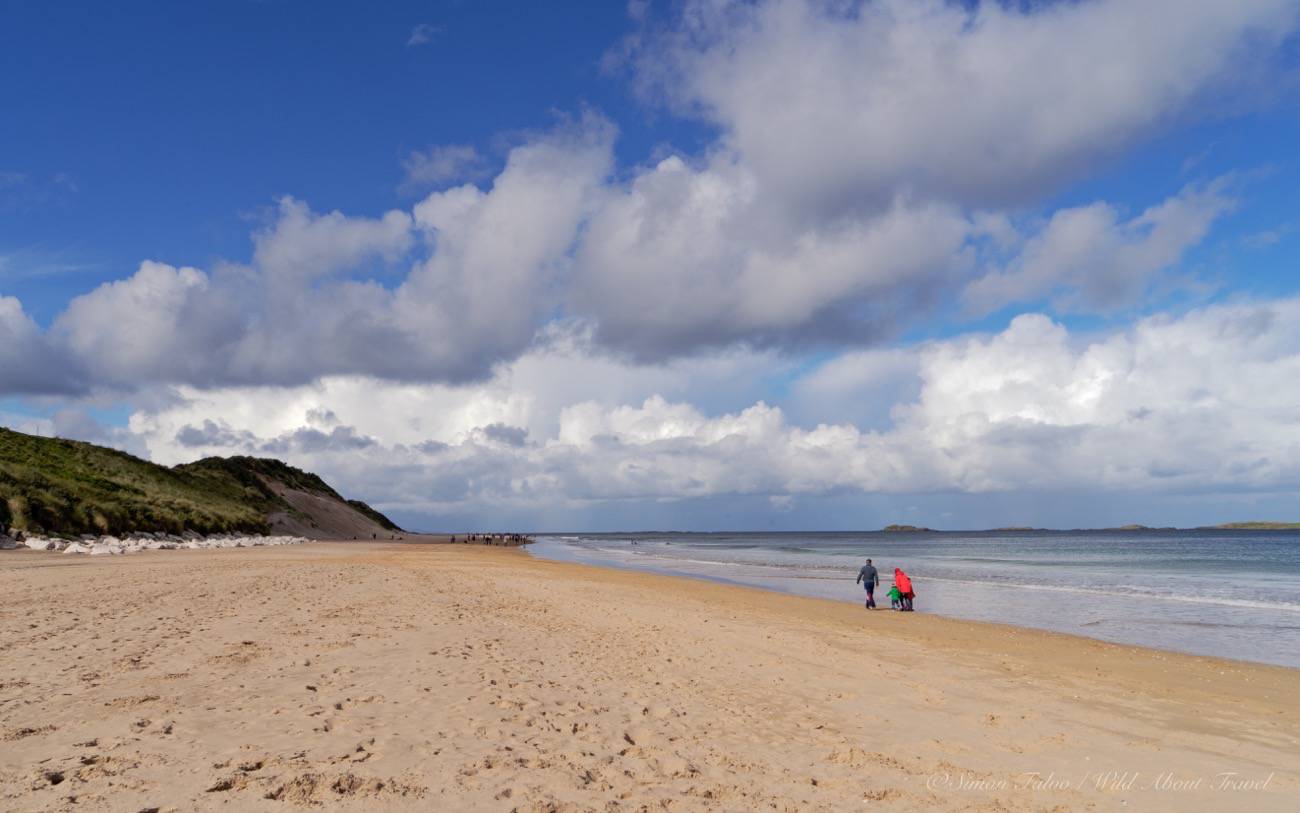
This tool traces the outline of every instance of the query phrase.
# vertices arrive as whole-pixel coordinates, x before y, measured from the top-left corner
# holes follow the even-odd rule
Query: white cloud
[[[24,310],[20,301],[13,297],[0,295],[0,392],[35,392],[68,393],[82,390],[86,386],[79,379],[77,364],[52,345],[36,324]]]
[[[922,357],[922,397],[907,413],[899,431],[928,438],[930,446],[939,451],[955,485],[974,490],[1039,487],[1148,488],[1186,491],[1241,488],[1293,490],[1300,485],[1300,435],[1286,405],[1293,396],[1275,382],[1289,380],[1300,367],[1300,336],[1293,324],[1300,302],[1289,300],[1265,304],[1212,307],[1177,319],[1157,317],[1144,320],[1131,330],[1082,344],[1044,316],[1019,316],[1005,332],[994,337],[936,345]]]
[[[489,190],[468,185],[433,193],[408,212],[391,211],[378,218],[316,213],[292,197],[281,200],[275,222],[255,235],[252,265],[220,265],[211,273],[146,261],[132,277],[104,285],[72,301],[44,338],[86,367],[84,386],[134,387],[153,382],[197,384],[298,384],[335,374],[375,375],[397,380],[454,380],[485,376],[498,360],[514,358],[531,343],[539,325],[555,306],[553,291],[596,191],[609,170],[613,131],[605,121],[591,117],[536,136],[513,150]],[[10,300],[12,331],[34,332],[16,300]],[[0,378],[0,386],[18,392],[36,378]]]
[[[1163,494],[1300,491],[1300,425],[1295,412],[1300,363],[1300,299],[1208,307],[1182,316],[1152,316],[1127,330],[1096,336],[1073,335],[1044,315],[1021,315],[999,334],[957,337],[897,351],[896,358],[841,357],[804,376],[793,389],[826,394],[828,416],[847,407],[826,380],[834,371],[881,369],[898,384],[866,391],[892,410],[892,425],[868,430],[844,420],[794,422],[782,407],[761,401],[712,413],[691,402],[708,390],[699,359],[665,371],[659,384],[678,390],[678,400],[629,388],[622,399],[598,398],[552,373],[564,368],[594,371],[611,364],[578,344],[524,358],[486,383],[454,387],[392,384],[344,377],[294,389],[187,391],[177,404],[133,415],[130,429],[146,440],[153,456],[168,462],[214,453],[279,449],[295,463],[319,471],[349,489],[427,518],[458,511],[543,511],[558,504],[575,508],[622,500],[673,500],[756,496],[785,506],[801,496],[1076,490]],[[316,427],[308,416],[327,409],[337,417],[331,428]],[[751,366],[748,359],[712,362],[737,373]]]
[[[395,294],[394,315],[399,322],[410,327],[435,367],[449,377],[465,377],[483,373],[492,362],[515,357],[529,345],[539,325],[557,304],[554,290],[568,264],[570,253],[596,193],[612,168],[613,127],[600,118],[591,117],[513,150],[488,192],[469,185],[434,193],[414,208],[414,220],[434,248],[428,260],[411,274]]]
[[[440,186],[453,182],[480,179],[486,170],[486,161],[473,145],[460,144],[435,146],[423,151],[413,151],[401,162],[405,172],[404,189],[415,189]]]
[[[491,425],[522,428],[530,438],[549,438],[557,435],[565,409],[578,402],[612,408],[661,394],[722,410],[747,405],[774,380],[788,375],[789,365],[770,355],[734,351],[680,360],[653,367],[636,366],[598,352],[582,326],[572,325],[550,329],[544,340],[512,363],[499,365],[488,380],[464,384],[397,383],[355,376],[330,376],[306,386],[278,387],[176,388],[176,395],[135,413],[132,429],[151,438],[151,456],[166,463],[184,462],[201,450],[217,455],[234,437],[248,441],[278,437],[304,426],[320,429],[351,426],[366,435],[381,438],[387,443],[416,446],[425,442],[459,445]],[[223,442],[175,444],[175,436],[187,425],[203,431],[207,419],[217,421],[217,431],[206,434]],[[222,423],[238,429],[235,435],[220,433]]]
[[[209,277],[195,268],[176,268],[162,263],[144,262],[133,277],[106,284],[73,300],[52,326],[51,336],[86,365],[89,381],[129,386],[141,380],[178,379],[211,379],[204,367],[229,352],[231,343],[240,336],[242,317],[236,305],[220,291],[212,292]]]
[[[410,181],[437,187],[422,202],[373,217],[317,212],[292,197],[281,198],[274,222],[255,234],[252,261],[201,270],[146,261],[134,275],[78,297],[45,334],[12,316],[6,318],[63,370],[58,376],[0,373],[0,392],[47,391],[72,379],[82,387],[301,385],[329,376],[371,376],[399,382],[459,382],[482,378],[534,347],[559,320],[583,321],[606,349],[649,363],[739,347],[789,353],[881,344],[933,313],[950,314],[961,299],[977,314],[1015,303],[1049,303],[1059,311],[1100,311],[1138,302],[1231,205],[1220,184],[1188,189],[1132,218],[1110,201],[1050,213],[1029,209],[1043,194],[1229,89],[1241,89],[1296,25],[1295,0],[1040,3],[842,2],[701,0],[682,4],[662,30],[644,5],[630,9],[642,28],[630,51],[640,79],[716,125],[719,137],[692,160],[677,156],[620,173],[613,160],[614,126],[593,114],[523,139],[490,183],[442,186],[476,173],[483,163],[472,145],[450,145],[409,156]],[[1023,223],[1046,223],[1026,236]]]
[[[1101,1],[1087,3],[965,6],[936,0],[847,3],[781,0],[753,3],[701,0],[682,4],[660,28],[644,14],[628,50],[638,80],[683,110],[715,123],[721,134],[696,164],[674,156],[634,172],[624,184],[610,189],[586,231],[576,262],[571,302],[597,320],[602,341],[650,360],[736,342],[787,347],[879,342],[954,299],[979,265],[974,243],[1022,243],[1009,215],[1180,117],[1193,115],[1212,94],[1243,89],[1297,22],[1292,0],[1256,0],[1241,4]],[[975,311],[1046,298],[1065,310],[1099,310],[1131,304],[1229,207],[1220,184],[1183,193],[1127,222],[1109,202],[1058,212],[1023,252],[966,290]]]
[[[791,389],[785,408],[797,423],[804,424],[822,422],[849,423],[864,429],[886,430],[893,424],[895,407],[913,402],[919,394],[921,382],[919,375],[920,352],[916,346],[866,349],[847,352],[826,361],[799,377]]]
[[[722,0],[689,1],[667,31],[643,33],[633,52],[639,78],[682,108],[697,111],[723,129],[725,141],[755,173],[769,193],[799,211],[888,206],[900,190],[979,208],[1026,201],[1182,116],[1193,115],[1209,95],[1237,89],[1296,26],[1297,10],[1293,0],[1153,0],[1011,5],[987,1],[973,6],[929,0],[884,0],[862,3],[774,0],[752,4]]]
[[[802,224],[791,221],[765,197],[751,173],[729,156],[719,154],[709,166],[696,170],[674,156],[635,176],[625,188],[610,191],[588,227],[574,267],[573,298],[576,308],[597,318],[602,338],[618,348],[649,358],[740,342],[787,345],[805,340],[859,341],[887,336],[948,285],[950,275],[962,268],[962,249],[973,227],[959,211],[937,204],[914,205],[902,198],[884,211],[867,218]]]
[[[442,32],[442,27],[428,23],[420,23],[413,27],[406,43],[407,47],[413,47],[430,44],[436,36]]]
[[[347,216],[338,211],[322,214],[314,214],[305,203],[286,196],[279,203],[278,216],[273,225],[254,236],[254,264],[269,277],[290,282],[296,292],[304,282],[352,269],[371,258],[380,258],[391,263],[401,257],[412,245],[411,215],[394,209],[377,219]]]
[[[983,314],[1009,304],[1031,302],[1051,295],[1058,311],[1102,311],[1135,303],[1158,274],[1176,264],[1188,248],[1201,242],[1215,219],[1231,209],[1235,202],[1223,193],[1224,181],[1202,188],[1191,187],[1125,222],[1115,206],[1103,202],[1055,211],[1047,224],[1024,244],[1008,267],[990,272],[969,284],[963,294],[969,308]]]

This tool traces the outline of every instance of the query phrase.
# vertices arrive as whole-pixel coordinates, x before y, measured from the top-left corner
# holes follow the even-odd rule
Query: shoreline
[[[866,610],[858,597],[837,599],[806,595],[787,589],[750,584],[739,580],[705,574],[680,573],[647,567],[571,560],[551,559],[524,551],[539,561],[550,562],[656,576],[662,578],[701,582],[826,603],[830,605],[848,605],[867,615],[908,615],[934,619],[961,624],[1003,628],[1026,633],[1044,634],[1088,643],[1131,648],[1159,653],[1233,664],[1255,666],[1286,670],[1300,675],[1300,666],[1294,666],[1198,653],[1144,644],[1110,640],[1084,634],[995,620],[965,618],[925,609],[919,609],[906,614],[891,610],[889,606],[879,606],[874,610]],[[1045,589],[1031,586],[1009,585],[1007,589]],[[877,590],[877,604],[885,591]]]
[[[909,569],[920,588],[917,613],[958,620],[1007,625],[1024,629],[1045,630],[1086,639],[1176,653],[1300,669],[1300,605],[1256,601],[1219,593],[1192,595],[1150,589],[1141,584],[1098,587],[1098,579],[1037,583],[1033,573],[1027,581],[952,574],[943,557],[921,552],[931,571],[927,577],[916,560]],[[655,538],[640,549],[618,546],[619,538],[593,546],[572,541],[572,537],[541,537],[530,553],[537,558],[742,586],[783,594],[817,598],[862,607],[864,591],[852,582],[859,562],[845,563],[768,561],[744,548],[744,556],[731,559],[708,548],[654,546]],[[882,571],[876,601],[882,612],[890,608],[886,593],[893,577]],[[891,551],[866,550],[888,563]],[[785,549],[774,546],[770,555],[780,557]],[[843,551],[835,550],[833,556],[843,559]]]
[[[868,611],[855,599],[832,599],[761,586],[716,576],[680,573],[615,564],[545,558],[532,553],[526,545],[493,545],[481,542],[472,543],[450,542],[450,534],[410,533],[387,540],[311,539],[299,545],[346,548],[355,546],[394,547],[400,546],[447,547],[462,550],[485,548],[545,565],[557,565],[678,582],[701,584],[812,603],[812,607],[834,608],[836,617],[849,622],[857,615],[867,619],[882,616],[892,619],[883,623],[952,625],[944,637],[946,641],[957,641],[967,629],[1000,632],[1026,646],[1032,646],[1035,635],[1061,644],[1112,649],[1225,666],[1255,668],[1300,676],[1300,667],[1196,653],[1141,644],[1113,641],[1082,634],[993,620],[963,618],[925,610],[904,614],[882,606]],[[0,555],[0,573],[6,562],[21,562],[27,566],[74,566],[82,558],[56,559],[45,551],[20,549]],[[241,548],[200,548],[205,551],[255,551],[257,547]],[[891,626],[875,631],[894,635],[898,631]]]
[[[685,589],[680,585],[668,586],[674,583],[703,585],[789,601],[794,613],[806,618],[823,614],[839,623],[873,625],[870,631],[897,639],[920,640],[939,644],[956,646],[970,639],[970,633],[993,635],[1013,645],[1017,655],[1049,643],[1049,649],[1074,648],[1169,662],[1172,667],[1189,664],[1220,672],[1226,669],[1257,670],[1276,675],[1283,683],[1278,689],[1293,689],[1300,701],[1300,682],[1293,687],[1284,682],[1300,680],[1300,668],[1263,662],[1192,653],[1137,644],[1110,641],[1085,635],[1005,622],[963,618],[926,611],[907,613],[892,611],[887,607],[867,611],[858,601],[823,598],[763,587],[716,577],[689,575],[607,564],[549,559],[536,556],[525,550],[512,550],[514,554],[525,555],[539,563],[631,575],[653,580],[667,580],[666,589]],[[1014,654],[1003,649],[989,654]]]
[[[1116,644],[1055,632],[917,613],[867,612],[853,604],[674,576],[535,558],[516,548],[382,542],[315,542],[300,546],[142,553],[131,557],[0,556],[0,586],[10,598],[0,612],[0,806],[13,810],[284,809],[284,802],[327,805],[330,809],[631,810],[668,805],[690,810],[883,808],[889,810],[1192,809],[1225,802],[1259,811],[1295,809],[1300,793],[1293,755],[1300,746],[1300,689],[1294,669]],[[1255,785],[1216,789],[1215,777],[1227,772]]]

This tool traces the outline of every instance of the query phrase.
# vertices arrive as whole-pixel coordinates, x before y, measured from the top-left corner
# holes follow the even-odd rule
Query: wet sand
[[[1300,809],[1300,671],[1173,654],[1018,628],[891,612],[731,586],[533,559],[515,548],[320,542],[286,548],[153,552],[93,559],[32,552],[0,553],[0,810],[283,810],[316,805],[348,810],[1173,810]]]

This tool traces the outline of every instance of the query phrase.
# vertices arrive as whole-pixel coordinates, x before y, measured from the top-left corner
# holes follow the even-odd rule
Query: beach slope
[[[89,560],[32,552],[0,556],[0,806],[4,810],[284,810],[320,804],[343,810],[1179,810],[1208,809],[1294,810],[1300,807],[1300,672],[1159,652],[1022,629],[894,613],[737,587],[537,560],[510,548],[334,543],[275,549],[163,552]]]

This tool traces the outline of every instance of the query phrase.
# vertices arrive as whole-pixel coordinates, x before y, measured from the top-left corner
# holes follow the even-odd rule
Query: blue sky
[[[619,141],[631,162],[645,158],[660,140],[690,143],[700,135],[662,116],[645,116],[623,83],[600,69],[601,57],[631,28],[625,10],[615,3],[591,3],[560,15],[542,5],[500,2],[390,3],[238,2],[225,3],[5,3],[0,48],[6,126],[0,134],[5,171],[27,176],[23,188],[7,190],[3,250],[18,257],[3,279],[11,291],[20,278],[28,307],[45,322],[73,295],[132,272],[143,256],[188,265],[248,256],[250,224],[286,193],[310,201],[316,209],[376,213],[402,202],[402,156],[436,143],[508,144],[514,131],[546,126],[555,114],[591,104],[616,120],[636,120]],[[415,27],[434,26],[427,44],[407,46]]]
[[[922,504],[931,525],[995,524],[1022,495],[1051,488],[1034,523],[1081,524],[1064,493],[1102,494],[1116,513],[1156,522],[1180,524],[1284,507],[1296,495],[1300,454],[1277,407],[1261,423],[1238,393],[1212,393],[1220,411],[1208,419],[1199,395],[1215,385],[1172,375],[1148,326],[1208,348],[1242,319],[1282,325],[1300,286],[1300,63],[1296,2],[1261,0],[1240,5],[1094,2],[1040,5],[771,2],[714,4],[314,3],[269,0],[214,3],[5,3],[0,9],[0,307],[0,423],[109,443],[170,463],[200,455],[277,449],[425,528],[501,516],[571,528],[643,522],[707,525],[723,504],[745,506],[735,524],[857,527]],[[817,459],[844,475],[744,477],[745,465],[780,467],[820,424],[858,434]],[[1292,373],[1295,334],[1278,327],[1215,362],[1260,376]],[[1223,467],[1156,464],[1205,421],[1235,428]],[[1063,332],[1057,358],[991,357],[1037,326],[1039,316]],[[1121,466],[1104,458],[1146,413],[1168,417]],[[873,470],[861,460],[917,447],[929,463]],[[368,409],[346,382],[361,380],[404,405]],[[1076,443],[1044,483],[1044,443]],[[617,487],[594,487],[586,465],[627,474]],[[212,424],[210,445],[179,444],[182,428]],[[527,429],[525,444],[507,449],[487,426]],[[604,374],[625,383],[604,392],[563,378]],[[306,429],[369,444],[303,445]],[[490,462],[526,473],[491,484],[480,474]],[[757,405],[780,411],[780,431],[754,423]],[[916,50],[882,45],[881,34],[911,32]],[[1155,380],[1184,398],[1151,403]],[[1095,359],[1120,342],[1109,369],[1098,378]],[[421,408],[449,416],[420,423]],[[1047,370],[1065,377],[1038,390]]]
[[[178,264],[204,265],[218,258],[247,259],[250,229],[282,195],[291,194],[319,209],[376,214],[413,198],[403,187],[402,156],[433,144],[476,143],[493,160],[524,131],[546,126],[555,116],[591,105],[620,127],[615,148],[621,164],[639,165],[666,148],[696,154],[716,128],[657,109],[632,93],[625,75],[602,61],[636,26],[619,3],[575,4],[562,13],[532,3],[310,3],[277,1],[190,4],[8,3],[0,41],[7,126],[0,134],[4,173],[24,176],[0,189],[4,217],[2,285],[21,293],[29,313],[47,323],[72,296],[132,272],[143,256]],[[1294,290],[1298,246],[1300,109],[1285,89],[1245,113],[1172,128],[1061,188],[1045,206],[1067,206],[1105,198],[1137,209],[1158,201],[1184,182],[1236,172],[1251,174],[1241,209],[1187,256],[1188,267],[1212,263],[1222,292],[1285,293]],[[915,336],[948,335],[970,323],[946,321],[918,327]],[[1244,252],[1239,244],[1268,232],[1280,239]],[[427,43],[407,45],[418,26],[430,26]]]

